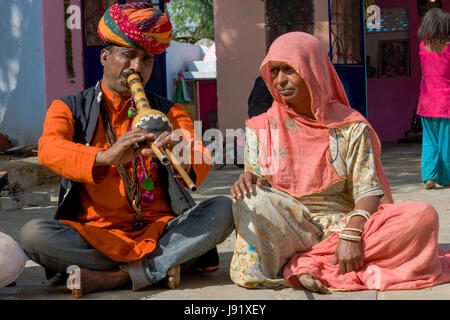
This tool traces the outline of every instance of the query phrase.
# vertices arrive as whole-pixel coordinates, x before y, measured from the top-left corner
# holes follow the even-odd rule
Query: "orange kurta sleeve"
[[[196,179],[195,184],[198,186],[204,181],[208,174],[211,168],[212,159],[210,150],[204,146],[201,142],[200,137],[195,137],[194,126],[192,121],[189,115],[182,105],[178,104],[173,105],[169,112],[167,113],[167,117],[168,117],[173,126],[173,130],[182,129],[186,130],[189,135],[188,139],[195,139],[196,143],[195,143],[191,153],[191,160],[192,168],[196,175]]]
[[[153,193],[154,200],[149,202],[142,201],[142,216],[148,223],[145,227],[133,231],[130,223],[135,221],[135,212],[131,209],[127,200],[125,188],[118,172],[110,166],[103,179],[97,182],[96,166],[94,171],[95,158],[97,153],[107,147],[103,126],[100,120],[89,146],[73,142],[74,128],[74,121],[72,113],[69,107],[61,101],[55,100],[49,108],[44,125],[44,132],[39,141],[39,158],[42,164],[59,174],[71,180],[83,183],[83,188],[80,192],[80,199],[82,210],[75,221],[61,220],[77,230],[91,245],[114,261],[124,262],[135,261],[152,252],[168,221],[174,218],[161,185],[158,181],[157,168],[151,169],[151,158],[143,158],[147,174],[151,173],[155,181]],[[117,137],[128,131],[130,121],[127,114],[127,101],[118,97],[102,86],[104,103],[111,112],[111,121]],[[194,138],[194,126],[187,113],[181,105],[174,105],[167,116],[175,129],[184,129],[189,137]],[[206,177],[210,168],[207,162],[203,161],[192,166],[196,176],[196,183],[200,184]],[[192,160],[199,152],[203,159],[210,159],[210,152],[199,143],[191,153]],[[142,170],[141,162],[138,167]]]
[[[38,157],[41,164],[63,177],[78,182],[94,183],[98,179],[94,179],[93,168],[97,153],[103,149],[96,147],[83,145],[72,141],[74,133],[74,122],[73,115],[69,107],[63,102],[59,100],[54,100],[47,112],[43,128],[43,133],[38,142]]]

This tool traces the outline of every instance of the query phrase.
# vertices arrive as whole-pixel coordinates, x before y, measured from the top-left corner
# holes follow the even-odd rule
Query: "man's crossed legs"
[[[188,210],[182,215],[170,221],[167,225],[154,251],[139,260],[126,264],[113,261],[91,246],[75,229],[60,221],[37,219],[29,221],[21,230],[21,243],[24,251],[32,260],[49,270],[65,275],[68,267],[74,265],[79,266],[81,287],[72,289],[74,296],[79,297],[90,292],[103,291],[121,286],[131,281],[133,286],[133,290],[139,290],[165,279],[169,288],[174,288],[179,284],[180,271],[186,270],[195,265],[197,261],[207,256],[213,256],[216,245],[222,242],[230,235],[234,228],[231,202],[229,198],[221,196],[209,199]]]

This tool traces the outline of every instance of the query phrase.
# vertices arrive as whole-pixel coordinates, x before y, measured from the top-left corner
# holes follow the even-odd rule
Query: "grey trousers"
[[[182,265],[182,270],[192,265],[197,258],[214,248],[218,244],[222,242],[230,235],[234,228],[232,212],[232,202],[228,197],[219,196],[205,201],[188,210],[182,215],[170,221],[167,225],[154,251],[139,260],[129,263],[120,263],[112,260],[94,248],[72,227],[58,220],[51,220],[35,219],[28,222],[21,230],[21,242],[23,250],[31,259],[45,268],[64,275],[69,265],[75,265],[93,270],[112,270],[124,265],[124,269],[129,272],[134,290],[140,290],[165,278],[169,269],[177,265]]]

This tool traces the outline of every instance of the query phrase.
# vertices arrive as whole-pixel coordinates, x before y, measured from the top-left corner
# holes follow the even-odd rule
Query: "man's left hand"
[[[166,149],[172,150],[180,141],[174,140],[172,140],[172,136],[171,132],[167,131],[166,131],[162,133],[155,139],[154,144],[165,152],[165,148]],[[144,148],[146,149],[142,149],[141,154],[148,157],[155,157],[155,155],[151,149],[149,148]],[[178,158],[180,165],[186,172],[188,172],[191,166],[189,163],[185,163],[181,162]],[[194,141],[192,139],[191,143],[191,147],[190,150],[192,150]]]
[[[157,147],[164,149],[168,148],[171,149],[179,142],[177,141],[172,141],[172,139],[171,132],[167,131],[161,133],[155,140],[154,142]]]

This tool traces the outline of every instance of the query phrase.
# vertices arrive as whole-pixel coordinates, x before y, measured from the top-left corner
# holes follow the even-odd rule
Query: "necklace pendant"
[[[154,188],[154,184],[153,180],[150,180],[152,179],[148,177],[146,178],[142,181],[142,185],[143,189],[147,190],[148,191],[152,191]]]
[[[148,203],[153,202],[154,200],[154,195],[148,191],[146,191],[142,194],[141,199],[144,201]]]
[[[128,116],[129,118],[133,118],[133,113],[134,113],[132,109],[128,109]]]
[[[150,170],[154,170],[158,169],[158,163],[154,161],[152,161],[150,166]]]

